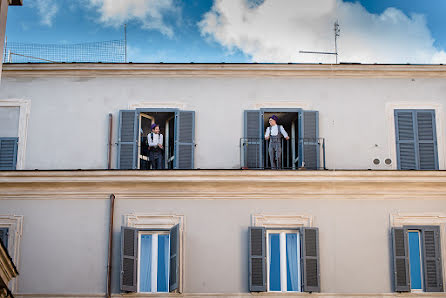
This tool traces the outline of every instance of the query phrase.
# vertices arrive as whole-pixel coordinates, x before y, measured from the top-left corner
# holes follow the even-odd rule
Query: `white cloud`
[[[398,9],[389,8],[380,14],[369,13],[358,3],[346,3],[341,0],[225,0],[215,0],[212,8],[198,24],[202,35],[216,41],[229,50],[238,49],[251,56],[254,62],[334,62],[334,56],[328,56],[298,53],[302,50],[313,51],[334,51],[334,41],[333,24],[338,19],[342,34],[338,39],[339,61],[369,63],[446,63],[446,53],[436,48],[430,31],[427,26],[425,17],[417,14],[408,16]]]
[[[165,23],[165,16],[169,14],[179,18],[180,11],[179,8],[175,5],[174,0],[88,0],[91,6],[97,10],[100,16],[98,21],[106,25],[116,27],[121,26],[128,21],[135,20],[141,23],[143,29],[157,30],[168,37],[172,37],[174,33],[172,26]]]
[[[40,16],[41,20],[41,24],[51,27],[54,19],[59,9],[59,7],[55,0],[40,0],[38,1],[30,2],[33,8],[36,8],[39,16]]]

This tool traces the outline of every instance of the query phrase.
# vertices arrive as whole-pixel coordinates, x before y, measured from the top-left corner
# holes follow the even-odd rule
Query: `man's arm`
[[[265,140],[268,140],[270,137],[270,128],[269,126],[266,130],[265,135]]]
[[[288,140],[290,139],[286,131],[281,124],[280,129],[281,133],[284,137],[287,141]]]
[[[158,144],[154,142],[155,141],[151,138],[151,134],[150,132],[147,136],[147,139],[149,147],[157,147]]]

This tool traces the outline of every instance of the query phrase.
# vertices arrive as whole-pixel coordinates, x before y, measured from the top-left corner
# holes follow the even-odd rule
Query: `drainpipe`
[[[106,280],[107,282],[106,297],[109,298],[111,297],[111,280],[112,268],[113,240],[113,231],[114,209],[114,205],[115,195],[111,193],[110,198],[110,213],[109,234],[108,253],[107,272],[107,276]]]
[[[108,159],[107,163],[108,165],[107,167],[110,171],[111,167],[111,160],[112,142],[112,138],[113,126],[112,128],[113,122],[113,116],[110,112],[109,115],[109,131],[108,148]]]

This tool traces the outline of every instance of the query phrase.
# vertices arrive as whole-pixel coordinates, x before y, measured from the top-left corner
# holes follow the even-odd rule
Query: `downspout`
[[[113,122],[113,116],[110,112],[109,114],[109,130],[108,147],[108,154],[107,169],[111,170],[111,158],[112,144],[112,140],[113,126],[112,128]]]
[[[108,252],[107,273],[107,278],[106,280],[107,282],[106,297],[109,298],[111,297],[111,280],[112,268],[113,240],[113,232],[114,210],[114,205],[115,195],[111,193],[110,198],[110,213],[109,234]]]

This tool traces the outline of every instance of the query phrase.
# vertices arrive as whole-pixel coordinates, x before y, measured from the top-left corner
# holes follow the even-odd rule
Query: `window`
[[[323,140],[319,138],[318,119],[318,111],[305,111],[301,109],[280,109],[267,108],[269,109],[251,110],[244,110],[244,136],[241,140],[241,168],[257,168],[268,169],[272,168],[272,162],[269,156],[269,142],[264,140],[265,131],[269,125],[268,122],[270,116],[275,115],[279,117],[278,124],[282,126],[290,137],[289,141],[283,140],[281,147],[281,157],[277,158],[280,163],[277,168],[296,169],[300,167],[304,167],[310,169],[318,169],[324,165],[321,156],[323,156],[323,148],[322,144]]]
[[[267,229],[263,227],[251,227],[249,230],[249,280],[251,292],[264,292],[268,291],[275,292],[320,292],[320,283],[318,229],[314,228],[282,229]]]
[[[148,165],[148,151],[145,150],[147,136],[150,132],[150,127],[152,123],[156,123],[160,125],[161,132],[164,138],[164,147],[163,152],[164,168],[169,169],[194,169],[195,127],[195,111],[184,111],[176,109],[137,109],[135,110],[122,110],[119,112],[118,143],[118,169],[147,169]]]
[[[7,227],[0,227],[0,240],[3,244],[6,249],[8,248],[8,244],[9,230]]]
[[[440,243],[440,228],[437,226],[406,226],[402,228],[394,228],[392,233],[393,241],[394,265],[394,275],[395,291],[402,292],[416,291],[435,292],[443,292],[443,286]]]
[[[396,133],[396,141],[397,153],[398,169],[403,170],[435,170],[439,168],[438,162],[437,143],[435,116],[435,110],[422,109],[420,110],[413,110],[395,109],[394,113]]]
[[[121,290],[127,292],[144,292],[148,293],[167,292],[178,291],[179,271],[179,253],[180,251],[179,224],[170,229],[139,229],[127,227],[122,227],[121,236]]]

